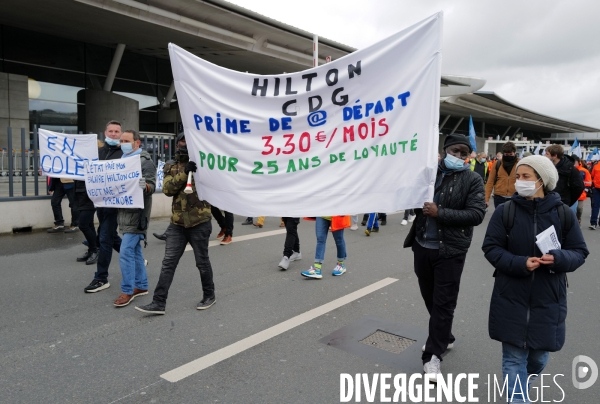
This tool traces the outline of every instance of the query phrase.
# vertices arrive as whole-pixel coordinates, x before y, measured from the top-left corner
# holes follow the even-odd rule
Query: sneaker
[[[82,244],[88,247],[89,247],[89,244],[87,240],[83,240],[85,241],[82,241]]]
[[[146,259],[144,259],[144,264],[146,268],[148,265],[148,260]]]
[[[102,281],[94,280],[83,290],[87,293],[95,293],[108,288],[110,287],[110,283],[107,281]]]
[[[346,272],[346,268],[344,264],[339,262],[338,262],[336,266],[333,270],[332,275],[335,276],[339,276],[345,273]]]
[[[63,225],[59,226],[55,226],[51,228],[47,229],[47,233],[55,233],[64,232],[65,229]]]
[[[322,278],[321,269],[318,269],[313,266],[311,266],[309,270],[301,272],[301,275],[305,277],[311,278],[320,279]]]
[[[141,306],[136,306],[135,309],[141,312],[147,313],[149,314],[164,315],[165,313],[165,309],[164,305],[160,305],[157,303],[153,301],[153,302],[147,305]]]
[[[143,296],[148,294],[148,290],[145,290],[134,288],[132,298],[131,300],[139,296]]]
[[[133,295],[129,295],[124,293],[121,293],[118,298],[117,298],[113,304],[117,307],[123,307],[128,305],[133,299]]]
[[[225,235],[225,228],[221,228],[221,229],[217,236],[216,235],[216,239],[222,239]]]
[[[365,231],[366,236],[370,236],[370,232],[367,228]]]
[[[87,250],[84,254],[76,258],[76,261],[79,262],[85,262],[89,259],[92,254],[93,253],[89,250]]]
[[[363,220],[361,223],[361,226],[366,226],[367,223],[368,222]]]
[[[278,265],[279,268],[283,270],[287,270],[289,268],[290,258],[283,256],[283,257]]]
[[[295,252],[295,250],[289,258],[289,260],[290,262],[300,260],[302,259],[302,255],[301,252]]]
[[[261,228],[264,226],[261,224],[252,224],[256,227]]]
[[[220,245],[227,245],[231,243],[232,241],[232,237],[230,234],[229,236],[225,236],[220,243]]]
[[[438,375],[441,375],[440,362],[436,355],[432,355],[432,357],[430,361],[424,364],[424,371],[425,375],[431,375],[430,381],[432,382],[437,383],[437,379]]]
[[[285,223],[283,222],[281,222],[279,226],[279,227],[284,228],[285,227]]]
[[[382,225],[386,225],[387,224],[387,220],[386,219],[382,219],[380,224]]]
[[[350,230],[355,231],[358,229],[358,224],[355,223],[351,225]]]
[[[375,229],[374,227],[371,231],[372,233],[376,233],[379,232],[379,228],[377,226]]]
[[[205,310],[209,308],[213,305],[214,305],[216,300],[215,297],[215,296],[208,298],[204,297],[197,305],[197,310]]]
[[[589,228],[591,230],[596,230],[597,226],[598,225],[590,225]]]
[[[73,233],[79,231],[79,230],[78,226],[70,226],[63,231],[66,233]]]
[[[243,225],[251,225],[253,224],[253,220],[252,217],[248,217],[242,224]]]
[[[99,255],[99,251],[97,250],[94,252],[92,252],[86,261],[86,265],[91,265],[95,264],[98,260]]]
[[[401,225],[406,226],[408,222],[406,219],[403,219],[401,223]]]
[[[454,343],[449,343],[447,346],[447,350],[450,350],[454,348]],[[422,347],[422,352],[426,352],[425,351],[426,346],[424,344]]]
[[[413,222],[415,220],[416,216],[417,215],[409,215],[408,221],[411,222]]]
[[[158,239],[162,241],[166,241],[167,237],[165,233],[161,234],[155,233],[153,233],[153,236]]]

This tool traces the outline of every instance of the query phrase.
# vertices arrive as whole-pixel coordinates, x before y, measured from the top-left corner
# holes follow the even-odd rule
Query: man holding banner
[[[108,280],[108,270],[112,257],[112,250],[120,252],[121,239],[117,233],[117,219],[118,209],[101,207],[97,208],[97,215],[99,222],[99,257],[97,263],[97,269],[92,282],[83,290],[87,293],[95,293],[110,287]],[[105,133],[105,145],[98,150],[99,160],[111,160],[120,159],[123,154],[120,147],[120,138],[122,134],[122,130],[120,122],[114,120],[107,123]]]
[[[127,306],[136,296],[148,295],[148,283],[144,259],[142,252],[141,241],[146,239],[148,224],[150,218],[152,205],[152,196],[154,192],[156,183],[156,168],[149,153],[141,148],[140,134],[133,130],[125,130],[122,135],[120,141],[124,159],[140,156],[142,176],[139,181],[139,185],[143,190],[144,209],[120,208],[118,212],[118,221],[119,229],[123,236],[120,251],[119,262],[122,275],[121,294],[113,304],[118,307]]]
[[[174,273],[188,243],[191,245],[202,283],[203,297],[196,307],[199,310],[209,309],[215,302],[215,298],[212,267],[208,255],[208,246],[210,235],[212,231],[211,217],[211,206],[205,201],[199,199],[193,176],[191,182],[191,193],[186,192],[189,174],[197,170],[197,164],[189,158],[185,135],[182,131],[178,136],[176,142],[177,151],[174,164],[166,163],[164,170],[163,193],[168,196],[173,197],[171,222],[166,231],[166,247],[159,280],[154,292],[153,300],[150,304],[142,306],[136,306],[136,310],[146,313],[164,315],[169,289],[173,280]]]

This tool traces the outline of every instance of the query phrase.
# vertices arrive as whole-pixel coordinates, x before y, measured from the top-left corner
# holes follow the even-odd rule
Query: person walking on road
[[[423,209],[415,209],[417,216],[404,243],[404,248],[411,247],[414,254],[414,268],[425,305],[430,315],[429,324],[429,335],[423,350],[422,359],[425,373],[430,375],[435,383],[440,370],[441,355],[448,349],[452,348],[455,339],[452,333],[452,326],[466,254],[473,236],[473,227],[478,225],[483,221],[485,213],[485,204],[483,182],[481,176],[470,170],[470,165],[465,161],[471,151],[469,138],[463,135],[448,135],[444,144],[445,157],[438,165],[433,202],[425,202]]]
[[[120,251],[121,239],[117,232],[117,222],[118,208],[97,208],[97,214],[99,222],[99,253],[96,272],[92,281],[84,290],[87,293],[95,293],[111,287],[108,281],[108,270],[112,257],[112,253],[113,249],[118,252]],[[98,149],[99,160],[111,160],[120,159],[123,153],[120,147],[120,140],[122,133],[121,123],[113,120],[107,123],[105,131],[105,144]]]
[[[560,145],[553,144],[547,147],[545,151],[545,156],[552,161],[556,168],[559,178],[554,191],[560,195],[562,202],[566,204],[576,213],[577,209],[577,202],[585,187],[579,171],[575,166],[575,161],[572,156],[564,155],[564,148]]]
[[[345,261],[347,257],[346,244],[344,238],[344,228],[350,227],[350,216],[334,216],[332,217],[315,217],[315,229],[317,241],[314,264],[308,270],[301,273],[302,276],[309,278],[322,279],[322,265],[325,256],[327,236],[330,228],[337,247],[337,263],[332,272],[333,276],[342,276],[346,271]]]
[[[299,218],[283,217],[282,219],[286,227],[286,238],[284,244],[283,256],[278,266],[282,270],[288,270],[290,262],[299,260],[303,257],[300,251],[300,244],[297,229],[300,220]]]
[[[79,212],[77,208],[77,202],[75,198],[75,193],[74,180],[61,178],[50,178],[48,190],[51,195],[51,203],[54,219],[54,226],[46,230],[49,233],[57,233],[61,232],[68,233],[72,233],[78,231],[79,221]],[[65,196],[68,198],[71,211],[71,225],[65,229],[61,205],[62,201]]]
[[[482,247],[486,258],[493,265],[495,278],[489,313],[489,337],[502,343],[502,365],[503,379],[507,385],[508,402],[530,403],[528,394],[531,384],[542,373],[549,359],[549,352],[560,351],[565,341],[565,322],[567,311],[567,283],[566,274],[574,271],[583,264],[589,253],[574,214],[562,201],[558,193],[552,192],[558,180],[558,174],[553,164],[545,156],[529,156],[521,160],[516,167],[516,188],[518,194],[494,212],[487,229]],[[541,251],[536,243],[536,235],[553,226],[561,244],[558,248]]]
[[[163,193],[168,196],[173,197],[171,222],[166,231],[166,247],[160,275],[151,303],[143,306],[137,306],[136,310],[151,314],[165,314],[166,302],[175,271],[188,243],[193,249],[196,266],[199,270],[203,294],[202,300],[195,306],[199,310],[209,309],[215,302],[215,296],[212,269],[208,254],[208,248],[209,240],[212,229],[211,218],[211,206],[205,201],[198,198],[194,180],[192,176],[192,193],[185,193],[189,173],[198,170],[195,162],[189,159],[184,131],[177,136],[176,143],[177,150],[174,164],[165,164],[164,170]]]
[[[134,298],[148,294],[148,283],[144,258],[142,252],[141,242],[146,240],[147,230],[152,208],[152,196],[155,190],[156,182],[156,168],[149,153],[141,148],[140,134],[133,130],[126,130],[121,137],[121,148],[123,152],[122,159],[140,157],[142,175],[139,184],[143,191],[144,209],[126,209],[122,208],[118,210],[118,221],[119,229],[123,235],[120,251],[119,261],[122,277],[120,296],[114,301],[114,306],[119,307],[127,306]]]
[[[416,217],[414,210],[415,209],[406,209],[404,212],[403,221],[402,219],[401,225],[405,226],[406,225],[410,222],[412,223]]]
[[[516,145],[512,142],[507,142],[502,147],[502,154],[492,166],[488,174],[488,179],[485,188],[485,200],[486,206],[489,206],[489,201],[493,190],[494,196],[494,207],[496,208],[512,196],[515,192],[515,172],[514,167],[519,160],[516,156]]]
[[[216,238],[221,240],[220,245],[229,245],[232,241],[232,234],[234,226],[234,217],[232,213],[225,211],[221,212],[219,208],[212,206],[211,208],[211,212],[213,216],[216,220],[221,230],[216,237]]]

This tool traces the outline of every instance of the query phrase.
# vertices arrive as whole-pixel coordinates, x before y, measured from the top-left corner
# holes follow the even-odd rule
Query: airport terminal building
[[[303,70],[312,66],[313,34],[221,0],[3,0],[0,4],[0,147],[7,148],[7,127],[17,134],[24,127],[29,141],[35,127],[68,133],[101,133],[109,119],[121,120],[124,126],[149,134],[174,134],[182,130],[167,48],[168,43],[172,42],[213,63],[231,69],[261,74],[278,74]],[[479,91],[486,82],[482,79],[443,75],[441,82],[440,134],[468,133],[469,116],[473,116],[478,142],[489,138],[567,141],[577,132],[584,145],[600,145],[600,130],[536,113],[517,106],[489,91]],[[336,59],[354,51],[351,47],[319,37],[319,64],[325,63],[326,58]]]

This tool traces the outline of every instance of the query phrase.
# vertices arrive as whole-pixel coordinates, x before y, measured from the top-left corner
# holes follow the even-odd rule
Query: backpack
[[[561,246],[563,245],[567,235],[572,226],[572,216],[569,211],[570,209],[566,204],[562,203],[561,205],[557,207],[558,212],[561,226]],[[506,202],[505,201],[502,216],[502,221],[507,233],[507,239],[509,236],[510,231],[512,228],[514,223],[515,213],[516,208],[514,202],[510,200]]]

